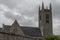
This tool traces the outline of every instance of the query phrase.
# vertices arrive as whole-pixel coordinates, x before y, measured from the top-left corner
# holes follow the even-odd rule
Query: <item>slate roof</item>
[[[42,35],[40,29],[36,27],[21,27],[25,35],[27,35],[37,37],[42,37]]]

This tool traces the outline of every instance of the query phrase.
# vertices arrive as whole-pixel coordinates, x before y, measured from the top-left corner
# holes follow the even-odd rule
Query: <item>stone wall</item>
[[[2,32],[0,32],[0,40],[38,40],[42,38],[36,38],[23,36],[19,35],[13,34]]]

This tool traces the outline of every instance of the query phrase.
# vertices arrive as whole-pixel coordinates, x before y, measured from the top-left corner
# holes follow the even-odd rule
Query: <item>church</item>
[[[42,8],[41,10],[39,5],[38,9],[38,13],[39,17],[38,16],[39,22],[38,20],[39,26],[37,27],[33,27],[21,26],[19,25],[17,20],[16,19],[12,25],[7,25],[3,24],[3,26],[4,27],[0,28],[0,40],[42,40],[43,39],[43,35],[44,36],[52,35],[53,34],[52,27],[52,10],[51,3],[49,9],[45,9],[44,7],[44,3],[42,3]]]

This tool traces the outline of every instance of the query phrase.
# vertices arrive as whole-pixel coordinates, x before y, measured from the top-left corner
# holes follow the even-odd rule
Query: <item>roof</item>
[[[25,35],[36,37],[42,37],[42,34],[40,29],[36,27],[30,27],[20,26],[20,27]],[[5,25],[5,28],[8,32],[7,28],[8,29],[12,26]]]
[[[27,35],[37,37],[42,37],[42,35],[40,29],[36,27],[21,27],[25,35]]]
[[[42,34],[40,29],[36,27],[29,27],[23,26],[19,26],[22,30],[25,35],[37,37],[42,37]],[[10,29],[11,26],[7,25],[4,25],[5,30],[6,29]],[[16,25],[19,25],[17,21],[15,19],[15,22],[12,24]]]

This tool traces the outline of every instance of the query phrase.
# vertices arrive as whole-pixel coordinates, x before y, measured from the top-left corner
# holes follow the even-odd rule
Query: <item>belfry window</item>
[[[41,21],[41,17],[40,15],[40,19]]]
[[[46,14],[46,19],[49,19],[49,14]]]
[[[49,23],[49,14],[46,14],[46,23]]]
[[[41,40],[43,39],[38,39]]]
[[[46,20],[46,23],[49,23],[49,20]]]

